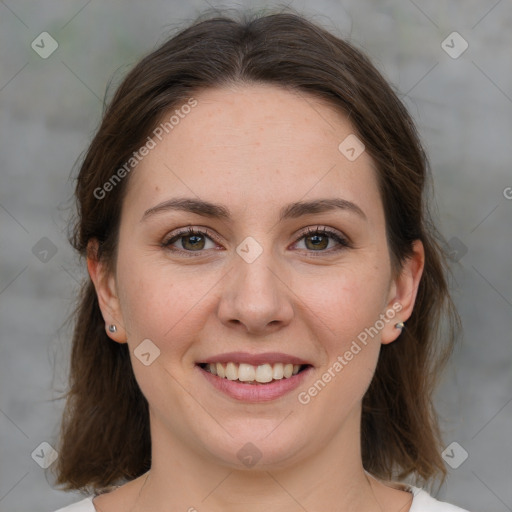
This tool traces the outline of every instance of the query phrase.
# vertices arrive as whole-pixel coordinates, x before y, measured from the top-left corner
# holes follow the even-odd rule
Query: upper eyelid
[[[187,226],[171,236],[165,237],[163,244],[168,244],[172,240],[177,240],[181,237],[189,235],[191,236],[196,233],[200,235],[205,235],[213,241],[220,244],[221,242],[217,236],[208,228],[199,226],[198,227],[192,226]],[[342,232],[333,228],[321,225],[316,225],[312,226],[308,226],[294,236],[295,242],[296,243],[309,234],[318,232],[325,231],[327,236],[334,237],[336,236],[350,244],[350,239]],[[327,251],[318,251],[322,253]],[[186,251],[190,253],[194,251]],[[202,252],[201,250],[196,252]]]
[[[188,226],[181,229],[176,233],[172,234],[172,236],[165,236],[163,243],[165,244],[169,242],[174,239],[178,239],[181,237],[189,235],[191,236],[197,232],[198,234],[205,235],[210,238],[217,243],[220,243],[219,237],[212,233],[212,231],[204,227],[200,227]]]

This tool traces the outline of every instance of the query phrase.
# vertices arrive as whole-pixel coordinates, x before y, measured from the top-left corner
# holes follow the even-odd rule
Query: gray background
[[[456,442],[449,451],[452,466],[468,452],[468,459],[451,472],[438,497],[474,511],[503,512],[512,510],[512,450],[509,437],[512,430],[511,256],[512,182],[511,164],[512,106],[512,7],[510,0],[435,0],[427,2],[399,0],[317,0],[289,4],[365,50],[384,75],[394,84],[416,120],[430,157],[435,181],[437,213],[440,227],[454,252],[454,295],[462,317],[465,332],[436,396],[443,421],[445,445]],[[64,323],[72,309],[74,295],[84,270],[69,246],[65,235],[73,184],[69,177],[76,159],[86,148],[100,120],[106,84],[115,75],[115,84],[137,59],[163,41],[171,29],[191,19],[209,5],[204,1],[101,2],[84,0],[33,2],[6,0],[0,2],[0,148],[1,152],[0,227],[0,355],[0,511],[50,511],[83,498],[77,493],[66,494],[53,489],[48,475],[30,456],[43,440],[55,446],[63,401],[52,401],[65,389],[70,330]],[[43,59],[30,47],[33,40],[46,30],[60,45],[50,57]],[[470,46],[459,58],[450,58],[441,45],[451,32],[458,31]],[[236,6],[250,3],[211,3],[216,6]],[[253,9],[277,4],[253,2]],[[460,43],[447,41],[457,51]]]

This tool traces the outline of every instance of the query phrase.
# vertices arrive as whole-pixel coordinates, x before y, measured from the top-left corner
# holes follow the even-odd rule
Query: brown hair
[[[77,215],[71,240],[75,249],[84,257],[91,238],[100,241],[97,256],[114,269],[120,216],[128,175],[101,199],[95,194],[146,140],[165,114],[202,89],[237,83],[267,83],[315,96],[347,114],[358,136],[362,139],[378,170],[378,182],[385,211],[387,236],[394,270],[399,271],[401,263],[411,255],[412,241],[421,240],[425,250],[425,265],[413,313],[398,340],[382,347],[374,377],[363,399],[361,434],[363,466],[372,474],[383,479],[414,477],[416,482],[426,482],[439,475],[444,482],[446,472],[441,456],[441,439],[432,397],[439,372],[451,353],[459,320],[448,292],[445,259],[440,236],[432,224],[425,195],[429,177],[428,162],[413,123],[404,105],[367,58],[350,44],[293,12],[259,15],[242,13],[239,18],[217,15],[200,18],[141,60],[124,79],[106,110],[101,124],[83,160],[76,183]],[[70,367],[70,388],[62,421],[56,482],[65,488],[100,492],[108,486],[138,477],[151,467],[151,452],[148,405],[133,375],[127,345],[112,342],[104,331],[104,322],[92,282],[88,278],[83,287],[77,308]],[[440,329],[444,318],[449,329]]]

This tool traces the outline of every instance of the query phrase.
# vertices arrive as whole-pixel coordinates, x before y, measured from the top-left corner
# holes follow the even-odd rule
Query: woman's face
[[[397,279],[392,273],[386,237],[384,212],[371,159],[354,138],[354,129],[346,118],[316,98],[267,85],[246,85],[233,88],[211,89],[194,95],[196,106],[180,110],[179,122],[153,147],[132,172],[123,206],[115,275],[95,281],[106,322],[118,324],[118,333],[109,335],[119,342],[128,341],[135,377],[149,403],[153,441],[183,447],[207,461],[240,467],[256,462],[267,467],[282,467],[358,435],[361,400],[373,376],[381,344],[393,341],[401,332],[394,325],[410,316],[422,264],[418,255]],[[290,364],[300,365],[300,372],[286,379]],[[204,363],[225,363],[218,366],[204,368]],[[248,383],[255,378],[268,383]]]

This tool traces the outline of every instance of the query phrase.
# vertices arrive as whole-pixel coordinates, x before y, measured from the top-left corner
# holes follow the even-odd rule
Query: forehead
[[[233,210],[245,211],[250,206],[279,204],[318,197],[340,197],[369,207],[380,203],[373,161],[365,151],[352,162],[338,149],[341,142],[354,135],[354,129],[346,117],[330,105],[309,94],[293,92],[273,85],[252,84],[204,90],[191,96],[197,103],[191,108],[176,106],[161,119],[164,124],[175,114],[161,140],[154,138],[156,145],[142,160],[131,175],[126,200],[132,209],[146,209],[158,202],[177,196],[197,196],[203,199],[214,199],[233,206]]]

